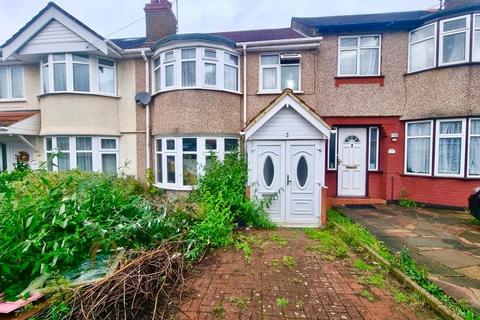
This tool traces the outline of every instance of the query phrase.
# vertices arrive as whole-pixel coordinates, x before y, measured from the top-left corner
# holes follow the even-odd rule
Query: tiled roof
[[[212,34],[198,33],[193,33],[191,34],[176,34],[165,37],[157,41],[152,47],[154,49],[160,45],[164,45],[171,42],[182,41],[203,41],[222,44],[232,47],[235,47],[236,43],[230,39],[222,36]]]
[[[422,18],[432,13],[433,12],[421,10],[419,11],[395,12],[390,13],[368,14],[355,15],[333,16],[320,17],[300,18],[296,17],[292,18],[292,23],[296,23],[322,31],[332,31],[346,29],[353,29],[357,27],[379,27],[383,28],[408,27],[418,25],[422,23]]]
[[[149,45],[146,41],[146,37],[133,37],[131,38],[127,38],[111,39],[111,41],[117,45],[119,47],[123,49],[132,49],[137,48],[148,47]]]
[[[39,113],[39,111],[2,111],[4,112],[0,112],[0,126],[7,126],[7,127],[24,120],[30,117]]]
[[[100,35],[73,16],[59,6],[53,2],[49,2],[45,8],[43,9],[28,22],[8,40],[0,46],[0,48],[4,47],[11,43],[13,41],[31,25],[41,16],[49,9],[53,7],[54,8],[58,10],[62,13],[70,18],[78,24],[99,38],[103,40],[105,39]]]
[[[295,30],[291,28],[280,28],[276,29],[267,29],[249,30],[239,31],[223,32],[211,33],[211,34],[225,37],[232,40],[236,42],[248,42],[261,41],[276,40],[291,39],[304,38],[305,36]]]

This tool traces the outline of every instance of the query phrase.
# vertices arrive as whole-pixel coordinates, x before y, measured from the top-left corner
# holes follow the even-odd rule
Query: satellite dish
[[[140,92],[136,94],[135,99],[136,103],[144,107],[151,103],[151,95],[147,92]]]

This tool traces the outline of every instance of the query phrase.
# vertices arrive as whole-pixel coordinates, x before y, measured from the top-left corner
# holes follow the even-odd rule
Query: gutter
[[[277,40],[270,40],[258,41],[242,42],[238,42],[236,46],[238,47],[236,48],[241,48],[245,45],[253,48],[263,46],[282,45],[305,44],[317,43],[321,40],[323,40],[323,37],[308,37],[306,38],[285,39]]]
[[[151,163],[150,154],[151,154],[150,147],[150,104],[149,104],[147,105],[146,106],[146,116],[145,125],[146,143],[145,147],[146,153],[146,168],[148,171],[151,167]],[[149,66],[149,60],[146,54],[147,49],[143,49],[142,51],[141,49],[141,54],[145,62],[145,90],[146,92],[150,92],[149,87],[150,87]]]

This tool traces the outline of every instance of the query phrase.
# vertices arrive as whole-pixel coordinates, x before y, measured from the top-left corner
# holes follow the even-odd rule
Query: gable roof
[[[28,22],[8,40],[0,46],[4,60],[21,47],[53,20],[57,20],[71,30],[81,36],[94,47],[106,54],[107,52],[107,46],[105,42],[105,38],[100,35],[53,2],[49,2],[45,8],[44,8]]]
[[[282,94],[275,99],[244,127],[242,130],[247,140],[270,119],[286,105],[288,105],[294,109],[318,130],[327,137],[329,137],[331,128],[316,112],[314,109],[309,106],[301,99],[295,95],[291,89],[285,89]]]
[[[422,18],[427,15],[433,13],[430,11],[420,10],[418,11],[394,12],[386,13],[334,16],[316,17],[309,17],[305,18],[295,17],[292,18],[292,24],[297,23],[321,31],[341,31],[349,29],[354,29],[359,27],[366,28],[381,28],[385,29],[406,28],[416,27],[422,23]]]

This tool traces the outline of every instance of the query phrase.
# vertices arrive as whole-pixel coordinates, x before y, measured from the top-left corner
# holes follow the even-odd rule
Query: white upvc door
[[[322,165],[320,155],[322,151],[319,141],[286,141],[286,171],[287,177],[286,184],[286,223],[293,224],[304,224],[306,225],[319,222],[320,203],[320,189],[323,184],[321,170]]]
[[[324,142],[307,140],[309,141],[254,141],[250,143],[249,152],[250,181],[252,188],[252,195],[260,198],[275,197],[268,211],[273,222],[284,225],[293,226],[309,226],[320,225],[320,189],[324,182],[323,166]]]
[[[338,158],[338,196],[356,197],[354,196],[362,197],[366,195],[366,164],[367,128],[339,128],[338,145],[339,149]]]
[[[250,157],[253,167],[253,178],[252,185],[253,191],[257,197],[262,198],[275,197],[271,205],[268,209],[272,221],[276,223],[281,223],[285,222],[285,142],[281,141],[255,141],[253,144],[252,153]]]

